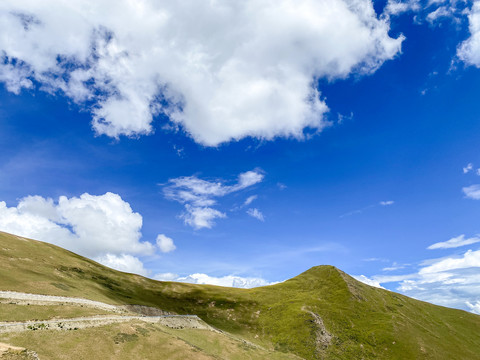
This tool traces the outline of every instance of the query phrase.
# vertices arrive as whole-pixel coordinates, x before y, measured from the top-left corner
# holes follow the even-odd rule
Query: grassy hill
[[[268,357],[273,358],[275,354],[292,354],[307,359],[480,359],[480,317],[463,311],[437,306],[416,300],[388,291],[371,287],[359,282],[332,266],[318,266],[280,284],[252,289],[240,289],[156,281],[136,275],[119,272],[53,245],[0,233],[0,290],[7,290],[52,295],[81,297],[113,304],[138,304],[151,306],[181,314],[195,314],[213,326],[259,345],[272,352]],[[225,354],[218,357],[234,358]]]

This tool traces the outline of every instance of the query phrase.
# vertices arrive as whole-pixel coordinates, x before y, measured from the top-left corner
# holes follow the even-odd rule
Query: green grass
[[[257,360],[269,359],[276,360],[295,360],[295,356],[279,353],[274,353],[249,346],[245,346],[241,341],[233,339],[225,335],[206,330],[174,330],[155,324],[148,324],[137,321],[133,321],[126,323],[109,325],[98,327],[67,331],[48,330],[30,331],[18,333],[0,334],[0,341],[6,343],[34,350],[38,355],[40,359],[83,359],[88,360],[98,358],[104,359],[127,360],[169,359],[196,360],[208,359]]]
[[[286,282],[271,286],[252,289],[239,289],[155,281],[136,275],[114,271],[73,253],[52,245],[31,240],[23,240],[8,234],[0,233],[0,290],[10,290],[43,294],[82,297],[114,304],[143,304],[182,314],[196,314],[213,326],[263,346],[269,351],[292,353],[307,359],[325,358],[330,359],[480,359],[480,317],[463,311],[433,305],[360,283],[334,267],[328,266],[315,267]],[[319,330],[312,312],[320,316],[327,330],[333,336],[329,346],[324,347],[316,343]]]
[[[171,359],[211,359],[211,357],[197,349],[161,331],[155,331],[153,324],[147,327],[143,324],[124,323],[122,324],[114,324],[100,327],[67,331],[46,330],[4,334],[0,334],[0,338],[2,342],[34,350],[38,355],[40,359],[83,359],[88,360],[96,358],[107,359],[156,359],[160,358]],[[147,330],[145,336],[138,332],[136,327]]]
[[[216,358],[224,359],[239,360],[249,359],[256,360],[262,360],[267,359],[276,360],[299,359],[292,354],[286,354],[281,352],[269,351],[249,343],[243,341],[228,334],[221,335],[217,333],[206,330],[187,329],[177,330],[165,328],[165,332],[181,339],[187,343],[195,347]]]

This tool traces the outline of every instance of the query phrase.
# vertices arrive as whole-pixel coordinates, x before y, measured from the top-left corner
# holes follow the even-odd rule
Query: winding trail
[[[26,293],[10,291],[0,291],[0,298],[11,300],[23,301],[33,303],[39,303],[40,306],[44,303],[49,303],[60,304],[58,303],[71,304],[82,305],[94,308],[116,312],[126,312],[121,307],[100,302],[86,299],[82,298],[68,297],[59,296],[43,295]]]
[[[0,333],[45,330],[76,330],[91,327],[101,326],[115,323],[126,322],[134,320],[158,324],[176,329],[192,328],[190,329],[200,329],[217,331],[204,322],[197,315],[175,315],[153,316],[129,316],[109,315],[101,316],[83,317],[64,319],[59,319],[39,321],[15,322],[0,322]]]
[[[202,329],[219,332],[195,315],[182,315],[172,314],[159,309],[140,305],[113,305],[81,298],[45,295],[25,293],[10,291],[0,291],[0,302],[7,301],[20,305],[34,304],[41,305],[51,305],[70,304],[95,308],[109,311],[114,313],[127,314],[131,315],[110,315],[47,320],[41,321],[11,322],[0,322],[0,333],[11,332],[45,330],[75,330],[83,328],[101,326],[113,323],[126,322],[133,320],[159,324],[176,329],[190,328],[197,329]]]

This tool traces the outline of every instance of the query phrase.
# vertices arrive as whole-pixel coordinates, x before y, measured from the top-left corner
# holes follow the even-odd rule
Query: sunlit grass
[[[291,280],[271,286],[252,289],[240,289],[201,285],[160,282],[108,269],[92,261],[52,245],[30,240],[23,240],[11,235],[0,233],[0,290],[10,290],[43,294],[81,297],[113,304],[143,304],[182,314],[196,314],[213,326],[260,345],[269,351],[291,352],[307,359],[326,358],[363,359],[480,359],[480,317],[463,311],[441,307],[419,301],[391,292],[362,284],[332,266],[321,266],[313,268]],[[327,330],[333,336],[328,347],[322,347],[317,343],[318,328],[310,311],[320,316]]]

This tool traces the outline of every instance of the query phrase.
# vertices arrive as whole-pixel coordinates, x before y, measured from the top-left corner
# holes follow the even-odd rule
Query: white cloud
[[[420,2],[417,0],[410,0],[404,1],[392,0],[388,0],[387,4],[384,10],[384,13],[388,15],[392,15],[397,16],[403,13],[410,11],[417,11],[421,9]]]
[[[227,218],[226,214],[219,211],[215,209],[208,207],[198,207],[187,204],[185,206],[185,212],[180,215],[180,218],[184,219],[184,223],[196,229],[207,228],[212,228],[215,224],[215,219],[220,218]]]
[[[349,217],[349,216],[361,214],[367,210],[371,209],[377,206],[389,206],[394,204],[394,201],[390,200],[386,201],[381,201],[376,204],[369,205],[360,209],[359,209],[343,214],[338,217],[342,218]]]
[[[370,280],[379,284],[398,283],[397,290],[408,296],[440,305],[458,308],[473,311],[477,311],[477,306],[480,300],[480,250],[468,250],[462,254],[456,255],[451,255],[443,258],[424,261],[417,272],[400,275],[394,275],[384,276],[380,275],[372,276]]]
[[[393,262],[393,264],[392,265],[388,267],[385,267],[381,270],[384,271],[394,271],[399,270],[405,268],[405,265],[398,264],[397,262]]]
[[[404,281],[410,279],[416,278],[418,274],[413,273],[413,274],[392,275],[376,275],[371,278],[376,281],[377,281],[381,284],[388,283]]]
[[[454,19],[455,12],[455,8],[449,5],[445,5],[447,6],[441,6],[437,8],[426,16],[426,20],[431,24],[434,24],[443,18],[450,18]]]
[[[247,210],[247,214],[250,216],[255,218],[263,222],[265,221],[265,219],[263,213],[256,208],[251,208]]]
[[[172,239],[163,234],[159,234],[156,239],[156,241],[157,245],[161,252],[166,253],[174,251],[176,248]]]
[[[154,253],[154,248],[152,244],[140,241],[141,236],[142,218],[140,214],[133,212],[129,204],[116,194],[108,192],[104,195],[96,196],[85,193],[79,197],[68,198],[62,195],[56,203],[53,199],[37,196],[28,196],[20,200],[16,207],[7,207],[6,202],[0,202],[0,229],[6,232],[55,244],[67,249],[86,256],[97,259],[101,262],[125,271],[136,271],[141,268],[132,255],[148,255]],[[133,266],[130,270],[128,264]]]
[[[237,191],[243,189],[261,182],[264,178],[264,174],[258,171],[248,171],[240,174],[238,180],[238,184],[233,186],[230,191]]]
[[[384,258],[380,258],[372,257],[370,258],[361,259],[363,260],[361,261],[372,262],[389,262],[389,260]]]
[[[215,277],[200,273],[197,273],[182,277],[172,273],[156,274],[153,279],[164,281],[172,281],[197,284],[207,284],[227,287],[248,288],[271,285],[278,283],[276,282],[269,282],[262,278],[246,277],[241,277],[233,275],[229,275],[221,277]]]
[[[480,315],[480,300],[478,300],[473,304],[467,300],[466,305],[469,307],[470,311],[479,315]]]
[[[247,206],[251,204],[252,202],[258,198],[258,196],[256,195],[251,195],[253,196],[249,196],[245,201],[243,205],[243,206]]]
[[[462,190],[467,198],[470,198],[475,200],[479,200],[480,198],[480,184],[476,184],[467,187],[463,187]]]
[[[97,133],[115,137],[123,135],[131,136],[152,133],[152,118],[159,113],[167,115],[173,128],[181,126],[198,142],[210,146],[248,136],[269,140],[277,136],[303,138],[305,128],[320,130],[327,125],[323,115],[329,110],[315,86],[319,78],[341,79],[353,74],[370,74],[385,62],[400,53],[403,36],[394,39],[389,36],[390,25],[387,18],[377,17],[371,0],[283,0],[209,1],[187,0],[179,2],[146,0],[138,1],[119,0],[79,1],[72,2],[56,0],[32,1],[3,0],[0,4],[0,79],[11,92],[18,93],[23,88],[33,88],[33,79],[44,91],[63,94],[71,100],[88,108],[92,116],[92,126]]]
[[[436,5],[442,4],[448,1],[446,0],[428,0],[427,6]]]
[[[380,284],[379,282],[373,279],[367,277],[363,275],[354,275],[353,277],[357,280],[368,285],[379,288],[384,289]]]
[[[265,175],[259,170],[251,170],[239,175],[236,183],[232,185],[226,185],[224,180],[219,180],[211,181],[200,179],[195,176],[181,177],[169,180],[169,184],[163,190],[166,198],[184,204],[185,210],[180,216],[186,224],[196,229],[207,228],[212,228],[215,224],[215,219],[222,218],[226,218],[226,214],[212,207],[218,203],[216,199],[241,190],[245,189],[263,181]]]
[[[32,75],[28,68],[24,66],[15,66],[11,64],[5,64],[2,66],[0,66],[0,82],[4,83],[7,90],[13,93],[18,95],[23,88],[29,89],[33,87],[33,82],[28,78]]]
[[[176,281],[177,278],[179,278],[179,275],[174,273],[160,273],[155,275],[152,277],[156,280],[163,281]]]
[[[440,249],[455,248],[472,244],[480,242],[480,238],[478,237],[474,237],[465,239],[465,235],[461,235],[450,239],[450,240],[443,242],[439,242],[431,245],[426,249]]]
[[[106,254],[95,258],[96,261],[104,265],[120,271],[138,274],[144,276],[149,276],[149,270],[145,269],[143,264],[138,258],[131,255],[126,254],[116,255],[110,254]]]
[[[466,174],[470,172],[473,168],[473,164],[472,163],[468,163],[470,164],[467,164],[467,166],[463,167],[463,173]]]
[[[469,3],[464,1],[448,0],[430,0],[426,1],[418,0],[388,0],[384,10],[383,16],[389,17],[402,15],[407,12],[413,12],[413,23],[420,24],[425,21],[429,23],[432,26],[440,25],[443,21],[450,21],[457,24],[460,24],[465,16]],[[421,92],[423,96],[428,89],[425,89]]]
[[[364,212],[364,211],[369,209],[377,205],[370,205],[360,209],[359,209],[352,211],[349,212],[341,215],[338,217],[343,218],[348,217],[354,215],[360,214]]]
[[[457,54],[458,58],[466,63],[466,64],[475,66],[480,68],[480,1],[473,1],[473,5],[468,15],[470,36],[469,38],[460,44],[457,50]]]
[[[450,257],[442,259],[422,268],[419,272],[419,274],[426,274],[439,273],[450,270],[461,269],[473,267],[480,267],[480,250],[476,251],[469,250],[460,257]]]
[[[480,299],[480,275],[479,271],[480,263],[480,251],[475,251],[470,250],[459,256],[452,256],[434,261],[428,265],[421,268],[414,278],[402,281],[397,289],[408,295],[423,300],[435,303],[441,305],[455,307],[469,310],[467,303],[474,303]]]

